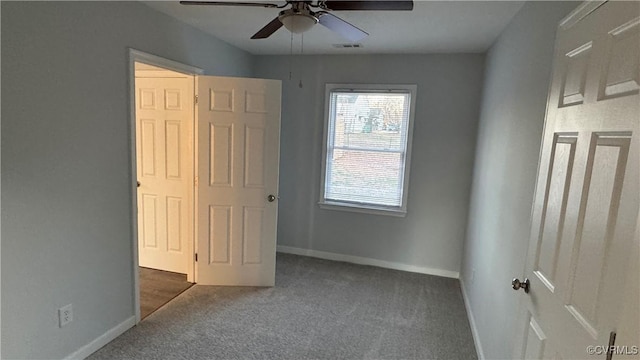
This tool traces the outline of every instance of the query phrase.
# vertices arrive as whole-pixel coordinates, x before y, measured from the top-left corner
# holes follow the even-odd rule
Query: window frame
[[[400,217],[405,217],[407,213],[407,207],[409,188],[411,156],[416,101],[417,85],[413,84],[349,84],[325,83],[324,128],[321,175],[320,198],[318,203],[321,209],[356,212],[370,214],[395,216]],[[408,112],[406,142],[404,152],[404,172],[403,176],[401,206],[389,206],[354,202],[330,200],[325,198],[328,160],[327,157],[329,148],[331,115],[332,109],[331,102],[332,92],[353,92],[390,93],[397,92],[405,94],[408,93],[410,98]]]

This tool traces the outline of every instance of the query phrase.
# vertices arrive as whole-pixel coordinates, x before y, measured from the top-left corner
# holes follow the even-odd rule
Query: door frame
[[[130,215],[130,219],[132,219],[131,234],[132,263],[133,291],[134,296],[133,301],[136,324],[141,321],[140,304],[139,271],[137,197],[137,173],[136,130],[136,114],[135,67],[135,63],[138,62],[163,68],[189,75],[194,76],[194,93],[195,91],[195,75],[204,75],[204,70],[200,68],[168,59],[132,48],[128,48],[128,70],[129,126],[129,138],[130,142],[129,146],[130,170],[130,196],[131,200]],[[195,260],[192,255],[190,263],[187,269],[187,281],[195,282]],[[189,253],[195,254],[195,201],[194,202],[193,217],[194,237],[190,240],[187,248]],[[191,155],[194,161],[194,173],[191,177],[195,179],[195,145],[194,147],[194,154]],[[195,128],[195,115],[191,125]],[[195,183],[193,196],[195,200]]]

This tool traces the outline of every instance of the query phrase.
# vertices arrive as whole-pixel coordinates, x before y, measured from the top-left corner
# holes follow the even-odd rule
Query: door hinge
[[[199,254],[195,253],[195,260],[197,263],[198,259],[198,255]]]
[[[195,98],[195,104],[198,104],[198,96],[196,93]]]
[[[196,175],[196,177],[194,177],[194,186],[197,187],[198,187],[199,183],[199,179]]]

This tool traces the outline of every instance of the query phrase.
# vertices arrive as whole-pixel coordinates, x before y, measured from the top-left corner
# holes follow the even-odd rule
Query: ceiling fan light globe
[[[317,18],[309,14],[285,14],[280,16],[280,20],[286,29],[293,33],[299,34],[308,31],[318,22]]]

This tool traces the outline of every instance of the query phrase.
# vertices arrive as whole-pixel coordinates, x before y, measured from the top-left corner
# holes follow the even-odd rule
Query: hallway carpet
[[[180,295],[174,300],[94,354],[88,359],[365,359],[477,359],[458,281],[453,279],[284,254],[277,254],[276,287],[268,288],[194,286]]]

